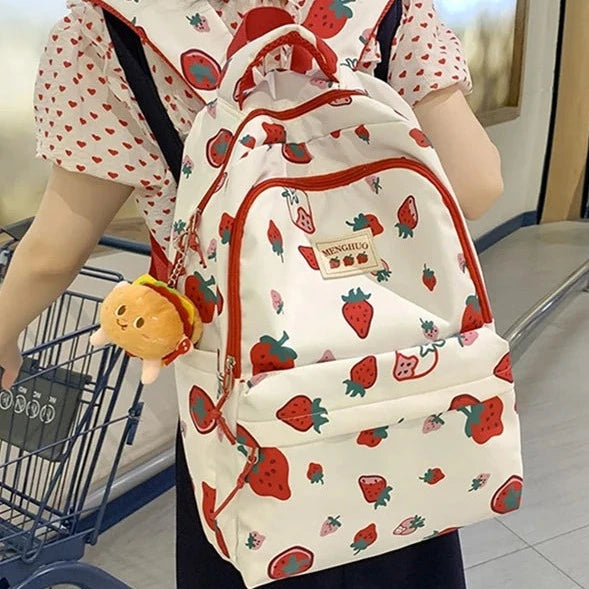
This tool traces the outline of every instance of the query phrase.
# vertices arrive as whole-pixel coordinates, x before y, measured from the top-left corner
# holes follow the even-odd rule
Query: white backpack
[[[344,66],[327,44],[302,27],[287,24],[237,50],[223,69],[219,88],[207,91],[209,106],[198,115],[185,146],[184,176],[177,199],[171,257],[175,262],[171,278],[196,305],[206,325],[199,348],[176,362],[180,416],[184,423],[185,450],[204,529],[220,553],[240,570],[249,588],[383,554],[519,508],[522,491],[520,437],[508,343],[497,335],[478,259],[464,219],[439,160],[409,106],[389,85]]]

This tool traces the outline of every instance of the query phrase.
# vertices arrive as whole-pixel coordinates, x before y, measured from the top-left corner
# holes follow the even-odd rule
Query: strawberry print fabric
[[[176,189],[174,180],[126,82],[110,40],[101,9],[83,0],[67,2],[71,12],[53,28],[41,60],[35,93],[35,113],[38,139],[37,155],[67,169],[134,186],[137,205],[155,239],[165,250],[169,246]],[[412,105],[433,90],[459,84],[464,92],[470,91],[470,79],[459,42],[436,18],[431,0],[419,2],[404,0],[404,19],[395,39],[391,60],[390,84]],[[148,62],[170,117],[183,139],[188,135],[196,114],[205,106],[181,76],[147,45],[145,46]],[[237,29],[245,11],[261,5],[286,7],[298,23],[304,23],[313,5],[311,1],[284,2],[280,0],[238,0],[228,3],[223,0],[209,0],[231,32]],[[372,72],[381,57],[375,41],[371,39],[360,68]],[[196,46],[199,34],[207,31],[207,23],[187,9],[186,19],[178,26],[193,27]],[[183,173],[191,175],[194,164],[187,161]]]

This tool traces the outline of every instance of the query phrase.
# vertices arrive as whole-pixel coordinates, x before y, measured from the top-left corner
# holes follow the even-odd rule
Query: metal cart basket
[[[132,445],[142,409],[141,397],[142,387],[138,385],[130,406],[121,408],[117,402],[129,360],[121,350],[111,346],[93,348],[88,339],[97,326],[101,298],[92,294],[100,283],[115,284],[124,278],[118,273],[85,266],[78,281],[83,287],[69,289],[22,334],[23,366],[17,382],[12,389],[0,391],[0,583],[15,589],[44,589],[53,585],[66,584],[85,589],[131,589],[126,585],[100,569],[79,562],[87,545],[96,543],[114,479],[125,445]],[[108,459],[109,474],[106,478],[101,504],[89,510],[85,505],[99,459],[108,430],[116,433],[118,446]],[[0,230],[0,284],[5,276],[18,240],[14,233]]]

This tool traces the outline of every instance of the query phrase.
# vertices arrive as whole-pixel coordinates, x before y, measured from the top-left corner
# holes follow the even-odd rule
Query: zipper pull
[[[225,396],[229,396],[233,389],[235,381],[234,376],[235,358],[231,356],[227,356],[225,363],[225,368],[223,380],[223,390]]]
[[[202,211],[198,208],[197,208],[193,216],[193,218],[190,224],[188,238],[188,247],[197,253],[200,259],[200,263],[203,268],[207,267],[206,261],[198,234],[198,227],[200,224],[200,220],[202,215]]]

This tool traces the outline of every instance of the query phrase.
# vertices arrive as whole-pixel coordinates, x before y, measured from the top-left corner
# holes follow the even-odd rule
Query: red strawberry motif
[[[445,421],[442,419],[441,414],[434,414],[425,419],[422,429],[423,434],[428,434],[439,430],[445,425]]]
[[[221,68],[214,58],[203,51],[193,49],[182,54],[181,59],[182,71],[185,78],[193,87],[199,90],[212,90],[217,87],[221,77]]]
[[[388,437],[388,427],[380,427],[382,428],[377,428],[363,431],[359,434],[356,441],[358,445],[363,445],[372,448],[377,447],[382,441]]]
[[[268,227],[267,236],[274,252],[280,257],[282,262],[284,262],[284,258],[283,256],[284,250],[283,243],[283,239],[282,235],[280,231],[273,221],[271,220]]]
[[[359,395],[364,398],[367,390],[375,384],[378,375],[377,366],[377,361],[375,356],[370,356],[365,358],[353,366],[350,372],[350,379],[343,381],[347,387],[346,394],[355,397]]]
[[[307,473],[307,477],[312,484],[320,483],[322,486],[324,483],[324,472],[323,468],[320,464],[314,463],[310,463],[308,467]]]
[[[478,399],[469,395],[461,395],[453,400],[451,404],[450,410],[457,410],[466,415],[467,419],[465,430],[466,435],[478,444],[482,445],[488,442],[491,438],[502,435],[504,428],[502,421],[502,416],[504,405],[499,397],[495,397],[481,403]]]
[[[350,546],[353,550],[355,555],[357,555],[361,552],[365,550],[376,542],[378,538],[378,534],[377,531],[376,526],[373,522],[365,528],[359,531],[355,534],[353,542]]]
[[[218,133],[207,142],[206,152],[208,161],[211,166],[218,168],[224,164],[228,154],[230,145],[233,139],[233,134],[228,129],[221,129]]]
[[[193,17],[187,16],[187,19],[192,27],[198,32],[210,32],[210,27],[206,18],[197,12]]]
[[[297,217],[295,221],[295,225],[301,229],[306,233],[311,234],[315,232],[315,228],[313,219],[311,215],[306,210],[301,207],[299,207],[297,211]]]
[[[341,266],[341,262],[339,258],[337,257],[335,257],[330,259],[329,265],[331,269],[336,269],[340,267]]]
[[[208,324],[212,322],[218,301],[216,288],[214,291],[211,287],[216,287],[214,275],[206,281],[200,273],[196,272],[187,278],[185,284],[185,294],[195,306],[201,317],[203,323]]]
[[[423,283],[429,290],[433,292],[437,284],[437,279],[433,270],[424,265],[424,269],[422,279]]]
[[[479,490],[487,484],[491,477],[491,475],[487,473],[483,473],[478,475],[475,479],[472,480],[471,489],[470,487],[469,492],[471,492]]]
[[[214,414],[216,408],[215,405],[207,393],[201,388],[197,386],[193,386],[189,395],[189,403],[190,413],[194,426],[200,434],[207,434],[213,431],[216,426],[216,418]]]
[[[370,134],[366,126],[365,125],[361,125],[355,129],[355,133],[360,139],[368,144],[370,143]]]
[[[344,266],[347,267],[353,266],[355,262],[355,259],[353,255],[349,254],[348,255],[344,257],[343,262]]]
[[[286,458],[282,452],[276,448],[260,448],[257,462],[255,463],[247,477],[247,482],[254,493],[263,497],[273,497],[282,501],[287,501],[291,496],[291,490],[289,484],[289,464]]]
[[[214,531],[216,529],[216,525],[214,515],[216,504],[216,490],[208,485],[206,482],[202,482],[202,511],[205,522],[210,529]]]
[[[244,146],[250,149],[251,149],[255,148],[256,144],[256,142],[255,138],[248,134],[249,135],[246,135],[240,139],[240,143]]]
[[[431,147],[431,143],[425,134],[419,128],[415,128],[410,131],[410,135],[420,147],[424,148]]]
[[[282,155],[290,162],[298,164],[307,164],[311,162],[313,158],[306,146],[305,143],[285,143],[282,147]]]
[[[446,476],[443,471],[439,468],[431,468],[419,479],[432,486],[437,484],[443,480]]]
[[[369,503],[373,503],[375,509],[386,506],[391,499],[392,486],[388,486],[386,479],[384,477],[376,475],[377,476],[363,476],[359,478],[359,485],[365,499]]]
[[[303,395],[298,395],[290,400],[281,408],[276,412],[276,417],[296,430],[302,432],[307,432],[312,428],[316,433],[321,433],[321,427],[329,422],[327,410],[321,406],[321,399],[317,398],[313,400]]]
[[[494,495],[491,502],[491,509],[496,513],[503,515],[510,513],[519,509],[521,504],[523,487],[523,480],[520,476],[514,475],[499,488]]]
[[[356,260],[360,266],[361,265],[368,263],[369,258],[368,257],[368,256],[364,251],[356,256]]]
[[[369,334],[372,321],[374,314],[374,309],[368,301],[372,294],[364,294],[362,290],[359,288],[355,291],[351,289],[347,296],[341,296],[344,303],[342,310],[343,315],[346,321],[354,330],[361,339],[365,339]]]
[[[351,222],[346,222],[347,225],[352,227],[354,231],[360,231],[369,228],[374,236],[380,235],[384,232],[384,228],[375,215],[371,214],[365,214],[361,213]]]
[[[319,270],[319,265],[313,248],[306,246],[299,246],[298,250],[301,254],[309,266],[314,270]]]
[[[418,216],[415,199],[413,196],[408,196],[399,209],[397,215],[399,223],[395,225],[399,230],[399,236],[404,239],[414,236],[414,230],[417,226],[418,222]]]
[[[511,356],[508,352],[502,358],[495,368],[493,373],[496,377],[504,380],[513,384],[514,380],[512,371]]]
[[[297,354],[293,349],[285,347],[284,344],[288,341],[289,337],[287,333],[283,332],[282,338],[277,340],[269,336],[265,336],[261,337],[258,343],[253,346],[250,352],[250,358],[253,368],[253,375],[261,373],[290,369],[294,367],[294,362],[297,358]]]
[[[263,145],[282,144],[286,143],[286,131],[285,127],[279,124],[276,124],[264,122],[263,121],[262,126],[266,134],[266,138]]]
[[[300,546],[296,546],[285,551],[273,559],[268,568],[268,575],[270,579],[277,580],[286,579],[306,572],[312,568],[314,561],[314,554],[309,550]]]
[[[478,296],[472,295],[466,299],[466,306],[462,317],[461,330],[462,333],[478,329],[484,325],[484,320]]]
[[[303,24],[303,26],[311,30],[314,34],[323,39],[328,39],[337,35],[354,15],[353,10],[347,5],[356,1],[354,0],[314,0]]]
[[[227,244],[230,242],[234,223],[234,218],[227,213],[223,213],[220,223],[219,228],[219,235],[221,238],[221,244]]]

